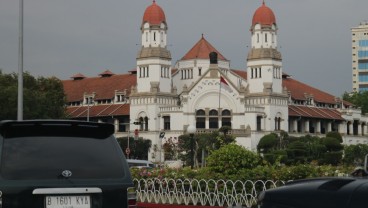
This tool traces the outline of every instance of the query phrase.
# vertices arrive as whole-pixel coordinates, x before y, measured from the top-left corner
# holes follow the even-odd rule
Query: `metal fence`
[[[177,204],[203,206],[218,206],[222,207],[239,206],[251,207],[252,205],[256,204],[258,192],[284,185],[285,181],[250,181],[212,180],[213,179],[205,180],[187,179],[183,180],[179,179],[161,179],[155,178],[153,179],[134,179],[138,202],[162,204]]]

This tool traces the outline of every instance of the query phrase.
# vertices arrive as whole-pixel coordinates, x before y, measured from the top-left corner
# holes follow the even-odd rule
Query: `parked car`
[[[152,161],[145,160],[131,159],[127,159],[128,166],[131,168],[140,168],[138,169],[145,168],[154,168],[155,166],[156,165],[151,162]]]
[[[368,180],[360,178],[345,178],[321,178],[300,180],[289,183],[282,187],[271,189],[261,193],[258,199],[260,208],[315,208],[351,208],[368,207],[368,202],[367,198],[368,192]]]
[[[136,201],[133,191],[128,191],[133,185],[127,162],[121,149],[113,135],[115,126],[105,123],[98,123],[64,120],[29,120],[27,121],[0,121],[0,207],[9,208],[106,208],[136,207]]]
[[[367,156],[366,156],[364,168],[359,168],[359,174],[352,174],[352,177],[325,177],[292,181],[288,183],[284,186],[268,190],[260,193],[258,197],[258,207],[261,208],[337,208],[353,208],[368,207],[368,181],[366,177],[367,173]]]

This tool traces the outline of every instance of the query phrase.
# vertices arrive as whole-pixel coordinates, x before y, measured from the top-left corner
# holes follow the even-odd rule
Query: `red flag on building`
[[[223,88],[230,92],[233,92],[231,88],[224,78],[221,76],[220,77],[220,89]]]

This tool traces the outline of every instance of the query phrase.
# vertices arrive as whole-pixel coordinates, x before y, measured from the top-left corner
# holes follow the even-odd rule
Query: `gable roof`
[[[95,100],[112,99],[115,95],[115,91],[122,91],[127,90],[127,93],[130,94],[131,87],[136,85],[137,81],[135,74],[122,74],[118,75],[114,75],[106,77],[98,77],[86,78],[79,80],[63,80],[62,82],[64,87],[64,91],[68,102],[74,102],[83,100],[84,93],[90,94],[95,93]]]
[[[212,52],[216,52],[218,56],[218,60],[226,60],[224,61],[228,60],[216,49],[205,39],[203,35],[202,34],[202,38],[187,52],[181,60],[201,59],[209,59],[209,54]]]

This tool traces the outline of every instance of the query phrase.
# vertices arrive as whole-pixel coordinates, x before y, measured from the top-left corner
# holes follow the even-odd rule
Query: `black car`
[[[353,208],[368,207],[368,179],[363,178],[341,177],[334,178],[320,178],[300,180],[289,182],[284,186],[262,192],[258,197],[258,207],[263,208]]]
[[[127,193],[133,184],[127,163],[123,153],[114,136],[114,126],[106,123],[98,123],[64,120],[31,120],[27,121],[0,121],[0,208],[115,208],[135,207],[136,203],[134,192]]]

